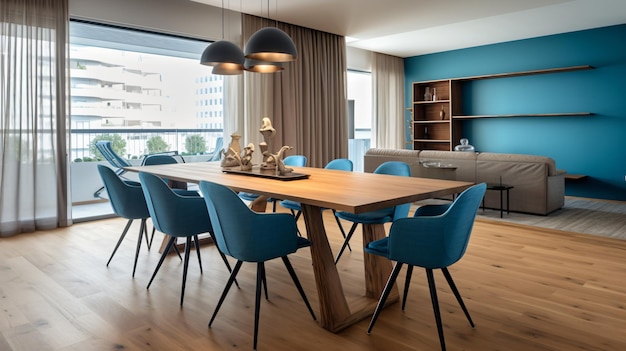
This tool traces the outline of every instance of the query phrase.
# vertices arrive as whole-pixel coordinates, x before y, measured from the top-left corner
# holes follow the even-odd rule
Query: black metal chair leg
[[[267,282],[264,265],[263,265],[261,274],[261,278],[262,284],[264,288],[264,292],[266,300],[269,300],[268,291]]]
[[[389,277],[378,303],[369,325],[368,328],[367,333],[370,334],[385,303],[394,285],[400,271],[403,265],[401,262],[397,262],[394,267]]]
[[[241,267],[244,261],[238,260],[235,265],[227,283],[222,293],[214,311],[208,325],[209,329],[210,328],[225,298]]]
[[[231,272],[232,274],[232,269],[230,264],[226,256],[220,249],[218,245],[216,240],[214,238],[212,233],[211,236],[213,239],[214,244],[218,252],[226,266],[230,274]],[[235,285],[239,288],[239,285],[237,280],[235,279],[234,281]]]
[[[145,225],[146,225],[145,220],[142,220],[140,226],[138,239],[136,247],[136,251],[135,256],[133,269],[132,276],[134,279],[138,258],[144,233]]]
[[[283,256],[282,259],[290,275],[300,294],[308,309],[314,320],[317,320],[313,310],[308,300],[300,282],[287,256]]]
[[[156,230],[156,229],[154,226],[150,237],[148,248],[149,251],[151,248],[151,246],[153,242]],[[147,240],[147,237],[146,238]]]
[[[290,209],[291,214],[294,216],[296,224],[302,212],[300,211],[296,212],[292,209]],[[297,234],[302,237],[302,236],[301,232],[300,232],[298,227],[296,225]]]
[[[442,272],[455,296],[466,316],[472,328],[476,328],[472,320],[468,310],[465,305],[461,296],[448,270],[445,266],[443,269],[442,267]]]
[[[332,209],[333,215],[342,235],[345,241],[346,236],[345,232],[339,218],[334,214],[336,214],[336,210],[334,209]],[[352,251],[350,244],[348,242],[347,246],[350,252]]]
[[[156,275],[165,259],[166,258],[169,251],[174,244],[175,246],[176,237],[172,236],[168,242],[166,247],[162,254],[160,259],[147,286],[147,289],[149,289]]]
[[[142,224],[144,228],[143,232],[145,237],[147,249],[149,251],[151,248],[151,241],[148,235],[147,228],[147,218],[143,218],[145,219],[142,219]]]
[[[340,258],[348,244],[356,229],[358,225],[358,223],[353,223],[353,224],[349,232],[346,237],[342,246],[339,252],[335,261],[335,264],[337,264]]]
[[[200,245],[199,240],[197,235],[195,235],[193,236],[194,240],[195,248],[197,254],[200,270],[201,274],[203,274],[202,262],[201,260]]]
[[[184,296],[186,284],[186,278],[187,276],[190,252],[191,247],[192,243],[192,237],[189,235],[186,239],[184,263],[183,273],[182,284],[181,292],[180,305],[181,307],[183,304]]]
[[[178,256],[181,261],[183,260],[182,256],[179,249],[178,250],[178,246],[175,244],[173,245],[172,246],[172,247]]]
[[[123,231],[123,232],[119,238],[117,243],[106,265],[107,266],[109,265],[112,259],[126,235],[128,230],[130,227],[133,221],[131,218],[130,220],[128,220],[124,230]]]
[[[255,306],[254,337],[253,346],[253,350],[257,350],[258,330],[259,321],[260,313],[261,286],[263,284],[264,274],[264,262],[257,262],[257,281],[256,285]]]
[[[439,338],[441,346],[441,350],[444,351],[446,350],[442,323],[440,311],[438,301],[435,282],[434,280],[433,269],[426,268],[426,271],[433,309],[437,326]]]
[[[408,295],[409,288],[413,269],[413,265],[408,265],[407,270],[406,276],[405,280],[404,293],[402,304],[402,311],[404,311]]]

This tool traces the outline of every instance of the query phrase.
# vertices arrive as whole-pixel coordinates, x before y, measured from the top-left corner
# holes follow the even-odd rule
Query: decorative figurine
[[[233,159],[235,159],[239,165],[242,171],[248,171],[252,170],[253,165],[251,161],[252,157],[252,153],[254,152],[254,145],[250,142],[244,149],[243,153],[240,155],[232,148],[228,149],[233,152]]]
[[[469,144],[469,140],[467,138],[464,138],[460,139],[460,145],[455,146],[455,151],[474,152],[475,150],[474,146],[473,146]]]
[[[262,125],[259,131],[262,135],[264,140],[263,142],[259,143],[259,147],[263,156],[263,164],[267,163],[267,159],[268,155],[271,155],[274,151],[273,142],[273,138],[276,132],[272,125],[269,117],[264,117],[262,120]],[[266,164],[264,168],[269,169]]]
[[[231,136],[231,141],[227,150],[224,154],[224,157],[221,162],[221,167],[231,167],[235,166],[240,165],[239,161],[236,159],[235,155],[239,156],[241,152],[239,141],[241,135],[234,133]]]
[[[293,172],[293,168],[285,167],[285,163],[283,161],[283,155],[285,151],[293,149],[291,146],[284,146],[275,154],[271,154],[267,155],[267,165],[269,168],[264,169],[276,169],[276,175],[280,175],[282,176],[287,175],[292,172]]]

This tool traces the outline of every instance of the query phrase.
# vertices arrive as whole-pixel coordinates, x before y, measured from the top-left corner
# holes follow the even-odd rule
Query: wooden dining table
[[[260,194],[260,198],[250,205],[254,211],[264,211],[269,197],[296,201],[301,203],[308,237],[311,242],[311,258],[319,300],[320,316],[320,325],[329,331],[337,332],[372,315],[392,268],[391,262],[383,257],[364,253],[365,290],[362,296],[348,303],[325,230],[322,215],[323,209],[332,209],[359,214],[401,204],[456,194],[473,185],[473,183],[456,181],[355,172],[350,172],[307,167],[292,167],[296,173],[308,175],[308,177],[294,180],[283,180],[239,174],[225,173],[217,162],[200,162],[134,167],[126,167],[128,171],[151,173],[164,178],[193,183],[209,181],[221,184],[234,190]],[[368,224],[363,226],[363,244],[386,237],[384,224]],[[396,287],[388,299],[390,303],[398,300],[398,292]]]

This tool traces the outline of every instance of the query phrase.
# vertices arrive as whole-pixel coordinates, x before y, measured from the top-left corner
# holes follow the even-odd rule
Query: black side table
[[[509,201],[510,195],[509,191],[514,188],[514,186],[503,184],[489,184],[488,182],[486,190],[490,190],[499,191],[500,193],[500,218],[503,218],[503,194],[506,190],[506,209],[508,215],[509,213]],[[484,210],[484,197],[482,202],[483,212]]]

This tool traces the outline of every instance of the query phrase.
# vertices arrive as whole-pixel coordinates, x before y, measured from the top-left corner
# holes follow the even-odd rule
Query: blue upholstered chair
[[[141,186],[137,183],[121,179],[119,175],[109,167],[102,165],[98,165],[98,170],[108,194],[113,211],[120,217],[128,219],[127,223],[106,265],[108,266],[126,235],[132,223],[136,219],[140,219],[141,221],[137,243],[132,276],[134,277],[136,269],[137,261],[143,237],[145,233],[147,243],[149,243],[147,235],[146,221],[150,216],[143,193]]]
[[[208,215],[206,205],[203,198],[197,195],[180,195],[170,188],[160,177],[140,171],[139,176],[145,198],[153,223],[157,230],[171,236],[147,287],[149,288],[172,246],[176,245],[177,238],[186,238],[185,249],[183,275],[180,304],[183,305],[189,257],[193,239],[202,274],[202,266],[198,240],[198,235],[204,233],[212,234],[213,230]],[[230,264],[218,246],[217,248],[227,268],[231,271]]]
[[[257,277],[255,307],[254,347],[255,351],[257,347],[261,289],[265,279],[265,262],[280,257],[285,265],[301,296],[314,320],[316,320],[315,315],[287,255],[293,253],[300,248],[310,246],[310,241],[297,235],[295,218],[291,215],[284,213],[257,213],[248,208],[231,189],[218,184],[202,181],[200,185],[200,189],[206,201],[209,216],[213,225],[215,239],[220,247],[226,254],[235,258],[237,262],[218,302],[209,323],[210,328],[244,261],[257,263]]]
[[[353,164],[351,160],[343,158],[335,159],[329,162],[324,168],[327,169],[347,171],[353,171]],[[280,200],[280,205],[290,210],[295,217],[296,221],[301,217],[301,204],[298,202],[290,200]],[[335,216],[337,222],[340,220]],[[333,208],[333,213],[337,212]],[[351,249],[348,244],[348,248]]]
[[[347,235],[339,221],[338,223],[341,232],[345,239],[343,244],[336,258],[335,263],[337,263],[348,244],[359,224],[379,224],[391,222],[403,217],[407,217],[410,207],[410,203],[400,205],[360,214],[355,214],[347,212],[336,212],[335,217],[352,222],[352,225]],[[397,161],[388,161],[378,166],[373,173],[401,176],[411,176],[410,166],[406,163]]]
[[[307,159],[306,156],[300,155],[291,155],[283,158],[283,163],[287,166],[301,167],[305,167],[307,163]],[[254,201],[259,196],[258,194],[243,192],[239,192],[238,194],[241,199],[248,201]],[[273,212],[276,212],[276,204],[277,200],[273,198],[268,198],[267,201],[273,204]]]
[[[422,206],[417,209],[413,217],[394,220],[388,237],[368,243],[364,250],[368,253],[386,257],[390,260],[396,262],[381,296],[368,328],[368,333],[371,332],[404,263],[408,264],[402,307],[404,311],[413,266],[425,267],[442,351],[446,349],[433,272],[434,269],[441,269],[442,272],[472,327],[474,324],[453,280],[447,267],[460,260],[466,251],[477,212],[486,190],[486,185],[482,183],[468,188],[457,197],[452,204]]]
[[[170,152],[147,155],[142,162],[142,166],[160,165],[167,164],[175,164],[179,163],[179,158],[183,164],[185,160],[177,154],[179,153],[175,152]],[[187,191],[187,183],[178,181],[171,180],[164,178],[160,178],[167,183],[169,187],[174,189],[174,190],[178,195],[187,196],[201,196],[197,191]],[[151,246],[155,233],[156,227],[153,228],[150,240],[150,244]],[[180,258],[180,253],[177,248],[177,246],[173,246],[179,256]]]

